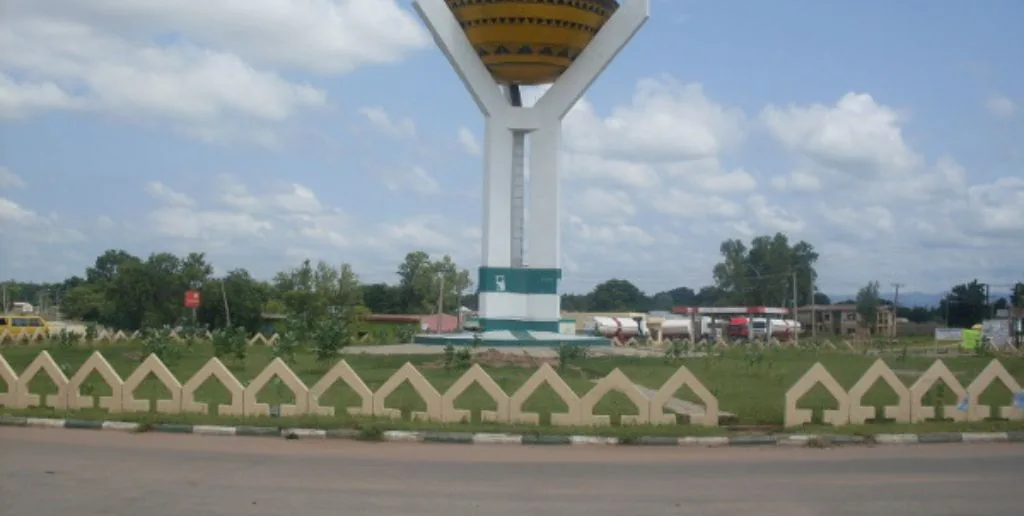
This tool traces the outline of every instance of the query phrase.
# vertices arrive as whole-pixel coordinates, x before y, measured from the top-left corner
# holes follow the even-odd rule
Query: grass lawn
[[[562,376],[579,395],[586,393],[596,380],[617,367],[637,383],[655,390],[682,365],[686,365],[719,399],[720,409],[737,415],[734,424],[779,427],[782,422],[785,391],[816,362],[821,361],[843,386],[849,389],[876,358],[856,354],[781,349],[749,354],[739,349],[711,358],[687,358],[671,363],[661,358],[601,357],[573,361]],[[404,355],[348,355],[344,357],[371,389],[377,390],[404,362],[413,362],[441,393],[462,375],[462,371],[444,369],[440,356]],[[456,407],[473,410],[474,422],[452,425],[399,422],[374,422],[389,428],[412,428],[481,431],[537,432],[539,427],[516,427],[483,424],[478,421],[480,409],[493,409],[495,404],[481,388],[474,385],[456,401]],[[41,350],[47,349],[70,377],[93,351],[86,347],[69,348],[56,345],[7,346],[0,351],[16,372],[21,372]],[[138,343],[118,342],[96,346],[123,378],[128,376],[143,358]],[[541,413],[543,433],[577,433],[585,430],[548,427],[548,414],[565,410],[565,406],[549,387],[543,387],[528,400],[524,409]],[[720,433],[723,429],[706,429],[688,425],[661,427],[589,429],[584,432],[614,435],[698,435]],[[252,346],[244,363],[225,359],[225,363],[244,384],[256,376],[272,359],[269,348]],[[267,419],[262,423],[278,426],[347,427],[368,424],[367,418],[352,418],[339,408],[335,418]],[[208,343],[200,343],[168,365],[182,384],[213,355]],[[241,424],[243,420],[207,415],[166,416],[153,414],[118,414],[115,419],[217,424]],[[511,394],[534,372],[532,368],[517,366],[483,366],[506,392]],[[909,386],[934,360],[911,355],[904,359],[885,357],[888,364]],[[984,357],[953,357],[943,359],[965,386],[992,359]],[[599,403],[594,412],[611,415],[614,426],[621,415],[637,413],[635,407],[623,394],[612,392]],[[311,355],[300,354],[292,368],[310,387],[333,365],[317,363]],[[401,409],[405,414],[425,407],[422,401],[407,383],[388,398],[387,406]],[[338,407],[358,405],[358,397],[340,381],[320,399],[322,404]],[[228,392],[215,381],[209,381],[198,390],[196,399],[213,404],[227,402]],[[820,385],[802,400],[800,407],[821,410],[835,407],[835,402]],[[895,394],[881,381],[865,396],[865,404],[879,406],[896,402]],[[986,422],[967,426],[936,423],[917,428],[1024,429],[1024,423]],[[154,400],[170,397],[161,384],[151,376],[136,391],[136,397]],[[1012,393],[997,384],[981,396],[982,404],[1010,405]],[[272,403],[291,402],[291,392],[269,386],[258,395],[259,401]],[[1000,358],[1004,366],[1024,385],[1024,358]],[[83,387],[83,392],[100,395],[109,394],[109,387],[94,373]],[[45,374],[39,374],[30,384],[33,393],[52,393],[56,390]],[[928,403],[957,404],[949,390],[939,388],[925,398]],[[843,432],[901,431],[897,426],[879,423],[865,427],[846,427]],[[30,409],[26,411],[3,410],[7,413],[52,417],[66,417],[50,409]],[[100,408],[77,413],[75,417],[103,417]],[[676,396],[699,403],[699,399],[683,388]],[[249,417],[244,424],[257,424],[261,420]]]

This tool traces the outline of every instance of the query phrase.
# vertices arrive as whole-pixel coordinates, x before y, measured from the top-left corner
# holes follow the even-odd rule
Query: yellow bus
[[[42,317],[31,315],[0,314],[0,336],[5,333],[11,337],[16,338],[25,333],[32,334],[40,332],[49,335],[49,327],[46,321]]]

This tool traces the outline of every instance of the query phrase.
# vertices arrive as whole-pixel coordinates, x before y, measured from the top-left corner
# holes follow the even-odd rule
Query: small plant
[[[664,355],[666,360],[670,362],[675,362],[688,355],[691,351],[691,342],[688,340],[681,340],[679,341],[670,341],[666,347]],[[698,344],[703,346],[703,343]]]
[[[166,364],[172,363],[180,357],[180,351],[176,346],[170,330],[166,329],[155,330],[151,329],[143,330],[143,335],[141,340],[143,351],[142,360],[151,354],[156,355],[158,359]]]
[[[185,343],[185,347],[189,350],[191,350],[196,342],[200,340],[206,336],[207,329],[204,326],[195,324],[189,322],[182,325],[180,329],[177,332],[177,337]]]
[[[232,357],[241,362],[246,359],[248,350],[248,344],[247,335],[245,329],[241,327],[236,327],[232,328],[221,328],[214,332],[212,336],[211,342],[213,346],[215,356],[219,358]]]
[[[443,365],[445,369],[453,369],[455,362],[455,355],[456,351],[454,345],[449,344],[444,347],[443,352]]]
[[[469,347],[462,347],[455,351],[453,359],[453,369],[460,370],[468,369],[472,364],[472,353]]]
[[[380,428],[373,425],[358,428],[359,433],[356,438],[357,440],[362,441],[376,442],[383,441],[384,437],[384,431]]]
[[[301,348],[303,343],[298,332],[290,330],[286,330],[278,334],[277,339],[274,339],[271,350],[273,356],[282,360],[289,365],[294,365],[296,354]]]
[[[584,346],[573,343],[562,343],[558,348],[558,372],[564,372],[565,368],[572,362],[586,359],[589,350]]]
[[[333,361],[340,355],[341,349],[350,344],[357,334],[353,324],[343,318],[337,318],[331,317],[318,322],[314,325],[314,329],[311,336],[311,342],[316,360],[321,363]]]
[[[82,335],[76,332],[70,331],[63,327],[57,334],[56,337],[57,344],[63,349],[67,350],[75,347],[82,339]]]
[[[91,343],[97,339],[98,335],[98,326],[94,323],[88,323],[85,328],[85,332],[84,337],[85,341]]]
[[[760,346],[751,346],[745,349],[745,359],[747,367],[751,369],[762,365],[765,360],[765,355],[764,348]]]

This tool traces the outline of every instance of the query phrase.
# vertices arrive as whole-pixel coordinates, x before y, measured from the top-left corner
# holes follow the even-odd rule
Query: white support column
[[[508,109],[508,103],[501,93],[499,86],[488,71],[468,40],[463,30],[444,0],[415,0],[412,5],[430,31],[437,46],[441,49],[471,95],[484,116],[504,116]]]
[[[528,185],[529,199],[529,217],[530,223],[527,228],[529,254],[528,259],[531,268],[554,269],[560,268],[560,233],[559,214],[560,210],[559,167],[561,132],[561,122],[557,120],[549,120],[541,128],[530,134],[530,180]]]
[[[484,187],[481,262],[484,267],[510,267],[512,258],[511,247],[513,174],[514,135],[504,122],[493,117],[487,117],[485,127],[485,147],[484,151],[485,167],[483,182]]]

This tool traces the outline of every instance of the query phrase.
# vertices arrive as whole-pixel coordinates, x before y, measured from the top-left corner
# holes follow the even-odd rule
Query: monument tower
[[[495,345],[545,344],[549,341],[572,340],[572,336],[560,335],[560,270],[559,176],[558,172],[562,118],[649,17],[649,0],[414,0],[414,6],[485,117],[482,247],[478,279],[479,321],[485,342]],[[532,107],[522,106],[520,86],[552,85]],[[416,341],[441,343],[447,340],[422,336]],[[525,173],[527,141],[529,145],[529,181]]]

